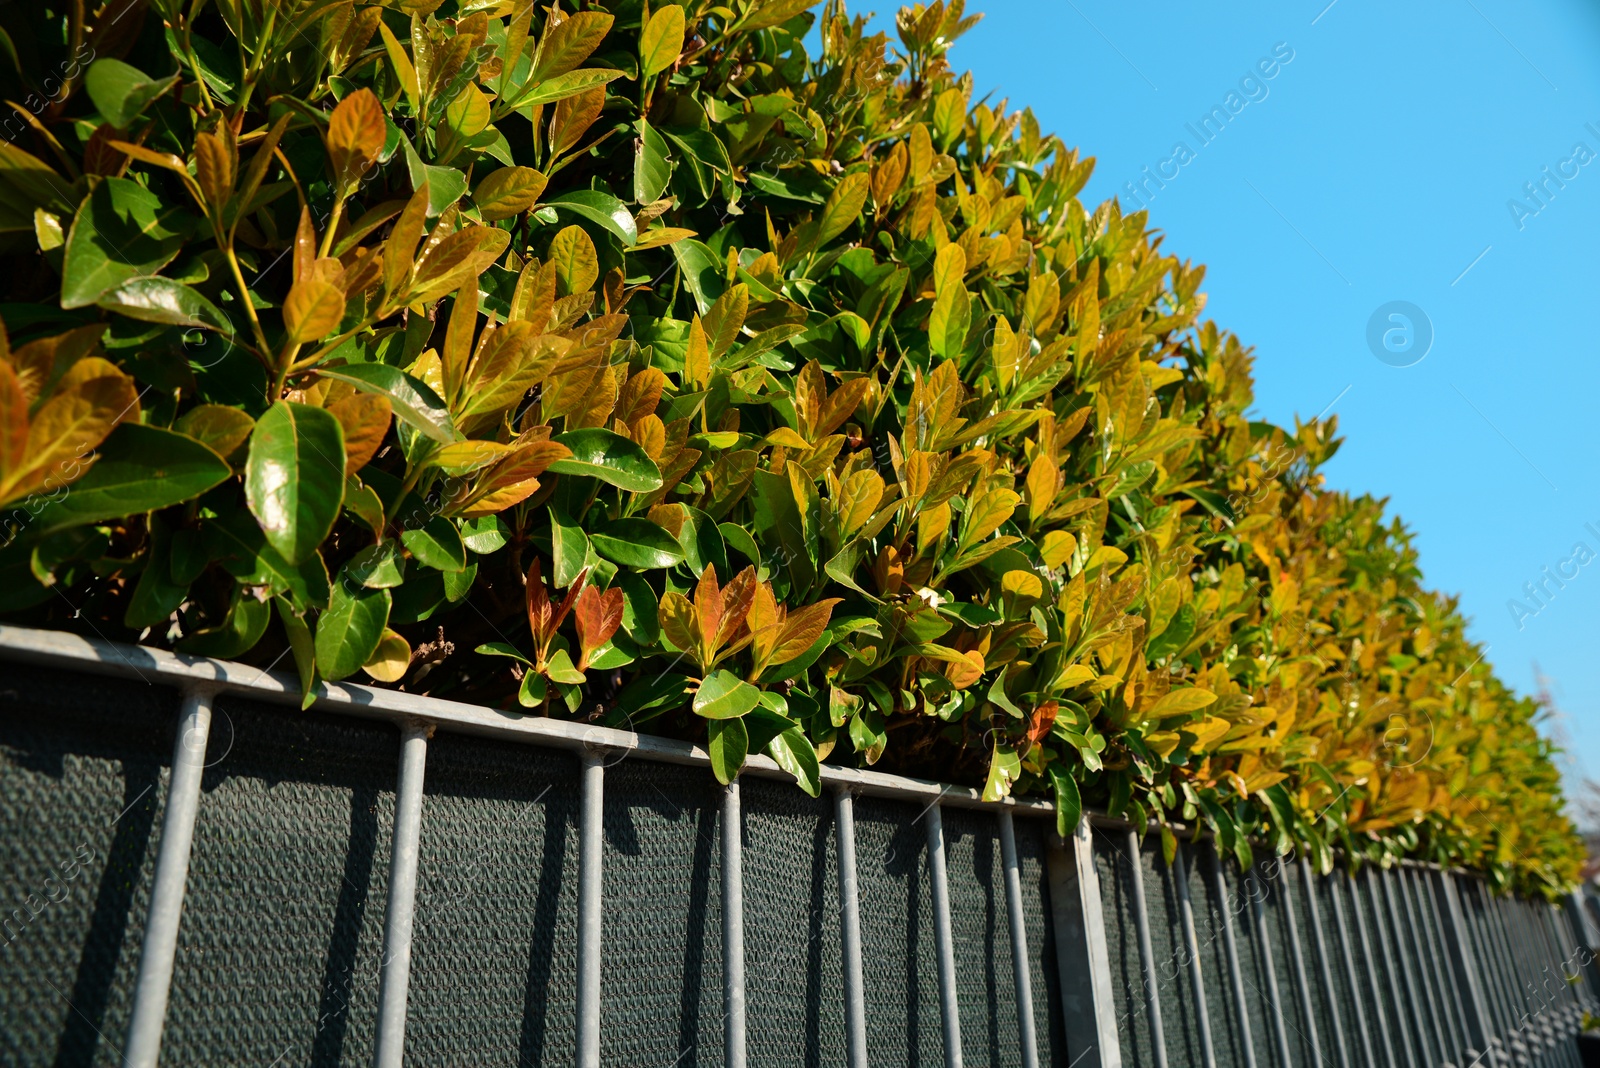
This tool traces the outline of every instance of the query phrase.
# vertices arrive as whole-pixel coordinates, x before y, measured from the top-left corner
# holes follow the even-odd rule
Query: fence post
[[[1039,1068],[1025,918],[1021,892],[1020,874],[1012,813],[1002,810],[998,816],[999,832],[1013,962],[1022,1063],[1024,1068]]]
[[[158,1061],[171,984],[215,692],[199,686],[186,689],[182,698],[149,907],[123,1062],[129,1068],[154,1068]]]
[[[962,1068],[962,1056],[957,989],[941,807],[937,802],[929,807],[925,817],[939,979],[941,1018],[946,1068]]]
[[[378,1025],[374,1056],[375,1068],[398,1068],[403,1063],[410,962],[420,844],[420,831],[427,742],[430,730],[424,723],[412,722],[403,727],[384,930],[384,948],[380,978]]]
[[[603,806],[604,766],[598,753],[587,752],[582,756],[580,807],[580,863],[578,897],[578,978],[576,1008],[577,1039],[576,1068],[600,1068],[600,1019],[603,859]]]
[[[1171,877],[1175,879],[1180,911],[1180,921],[1185,943],[1185,951],[1189,959],[1189,973],[1193,989],[1194,1005],[1204,1068],[1216,1068],[1216,1063],[1199,948],[1198,937],[1189,885],[1184,843],[1180,840],[1175,851]]]
[[[1051,912],[1069,1060],[1083,1068],[1123,1068],[1099,880],[1093,855],[1091,825],[1086,817],[1080,820],[1072,839],[1063,839],[1052,831],[1047,837],[1046,856]]]
[[[746,1068],[746,1012],[743,896],[742,891],[742,820],[739,784],[736,780],[725,787],[723,811],[722,858],[722,884],[725,1005],[725,1068]]]
[[[843,976],[845,1003],[847,1053],[849,1068],[867,1068],[867,1054],[862,953],[852,796],[847,787],[840,787],[835,794],[835,805]]]

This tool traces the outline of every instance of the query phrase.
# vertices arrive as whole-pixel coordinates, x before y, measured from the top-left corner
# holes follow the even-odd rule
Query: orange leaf
[[[1055,701],[1048,701],[1039,705],[1035,710],[1031,719],[1027,736],[1030,749],[1041,742],[1049,733],[1057,717],[1059,710],[1059,703]]]
[[[0,484],[4,484],[25,460],[29,432],[28,400],[19,378],[8,360],[0,360]]]
[[[581,654],[577,667],[579,671],[586,671],[590,654],[608,642],[621,625],[624,600],[622,591],[618,588],[609,589],[602,594],[595,587],[589,586],[583,589],[573,605],[574,620],[578,632]]]
[[[722,597],[716,574],[714,565],[708,564],[701,576],[694,595],[694,603],[699,631],[703,642],[714,642],[719,630],[724,611]]]
[[[789,613],[783,622],[780,638],[771,658],[771,663],[775,665],[786,663],[802,655],[811,648],[822,635],[830,620],[833,606],[841,602],[841,598],[829,598]]]
[[[371,394],[358,393],[342,399],[329,406],[328,410],[340,423],[344,433],[346,452],[346,475],[355,474],[367,464],[382,444],[387,433],[392,417],[391,405],[387,398]]]
[[[721,592],[721,621],[713,644],[719,648],[732,641],[746,621],[751,609],[757,584],[755,568],[751,565],[735,576]]]
[[[386,137],[386,127],[382,105],[371,90],[363,88],[349,95],[336,106],[330,119],[327,137],[327,148],[337,184],[346,191],[358,181],[362,174],[381,153]]]

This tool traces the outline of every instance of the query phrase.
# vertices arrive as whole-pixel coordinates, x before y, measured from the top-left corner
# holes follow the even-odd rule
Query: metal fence
[[[802,796],[771,761],[755,757],[737,785],[716,787],[702,752],[685,743],[352,685],[334,685],[304,714],[292,680],[243,666],[0,625],[0,849],[20,890],[0,951],[0,1064],[188,1063],[303,1064],[851,1065],[1401,1068],[1579,1064],[1572,1036],[1596,996],[1594,913],[1575,897],[1564,908],[1491,896],[1478,878],[1420,865],[1317,878],[1303,860],[1275,859],[1244,872],[1202,840],[1182,840],[1172,864],[1126,823],[1090,816],[1067,841],[1055,836],[1052,806],[1035,801],[982,802],[972,790],[824,765],[824,800]]]

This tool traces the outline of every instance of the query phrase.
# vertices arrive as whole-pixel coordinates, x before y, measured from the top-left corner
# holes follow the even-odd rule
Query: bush
[[[705,743],[724,782],[753,751],[770,754],[814,794],[821,759],[982,784],[988,796],[1052,790],[1067,827],[1086,802],[1138,820],[1201,822],[1244,858],[1252,840],[1305,848],[1320,867],[1411,853],[1550,891],[1573,879],[1579,854],[1533,705],[1496,682],[1451,601],[1423,588],[1406,532],[1373,500],[1325,491],[1317,470],[1337,449],[1332,420],[1284,429],[1251,420],[1250,351],[1202,317],[1201,269],[1164,253],[1145,216],[1077,201],[1092,166],[1025,112],[975,103],[945,53],[972,21],[957,0],[900,11],[896,44],[829,2],[810,58],[811,0],[590,4],[577,13],[500,0],[114,2],[94,13],[27,5],[7,13],[8,142],[0,147],[0,236],[8,270],[0,383],[0,503],[8,512],[0,601],[7,618],[298,670],[304,686],[361,674],[408,690],[687,737]]]

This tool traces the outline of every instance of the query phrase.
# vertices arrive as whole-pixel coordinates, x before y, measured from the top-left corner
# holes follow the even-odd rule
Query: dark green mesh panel
[[[1099,877],[1112,984],[1123,1062],[1127,1068],[1148,1068],[1154,1064],[1152,1032],[1145,996],[1132,893],[1132,863],[1126,848],[1126,835],[1119,831],[1109,833],[1096,829],[1093,838],[1093,854]]]
[[[408,1011],[407,1056],[418,1064],[566,1066],[572,1062],[575,1013],[578,761],[575,755],[438,732],[428,746]]]
[[[1426,959],[1418,943],[1419,930],[1407,910],[1399,881],[1399,871],[1382,872],[1384,913],[1393,937],[1393,954],[1411,993],[1405,1003],[1412,1015],[1411,1024],[1420,1065],[1435,1064],[1446,1057],[1439,1048],[1435,1006],[1429,996],[1429,986],[1425,983],[1422,968]]]
[[[126,1028],[156,847],[155,822],[164,796],[177,704],[176,694],[168,688],[0,664],[0,870],[6,875],[0,933],[0,1062],[11,1067],[117,1065]]]
[[[163,1062],[176,1065],[292,1064],[361,1065],[371,1061],[399,743],[395,728],[344,717],[299,714],[223,696],[213,714],[211,755],[203,780],[163,1049]]]
[[[1041,1065],[1068,1064],[1071,1060],[1065,1040],[1065,1023],[1061,1011],[1060,979],[1045,861],[1047,836],[1053,829],[1053,816],[1042,818],[1015,818],[1014,823],[1019,862],[1021,891],[1028,943],[1028,954],[1037,1046]]]
[[[1147,835],[1142,844],[1140,858],[1151,934],[1155,977],[1162,1014],[1164,1035],[1170,1063],[1199,1064],[1202,1060],[1198,1021],[1194,1007],[1187,941],[1182,929],[1181,908],[1175,881],[1160,852],[1159,835]]]
[[[869,1051],[883,1063],[918,1068],[936,1068],[944,1063],[938,996],[936,946],[926,862],[926,829],[919,815],[919,806],[862,798],[855,802],[858,874]]]
[[[1462,1014],[1459,987],[1455,980],[1454,972],[1448,963],[1448,936],[1442,937],[1439,923],[1431,905],[1434,899],[1435,891],[1432,873],[1411,872],[1407,874],[1411,881],[1410,887],[1420,920],[1420,927],[1427,950],[1425,958],[1431,969],[1446,1032],[1446,1059],[1458,1063],[1464,1059],[1462,1053],[1469,1043],[1469,1032]]]
[[[813,800],[791,784],[745,778],[741,779],[748,1059],[753,1068],[814,1068],[845,1063],[845,1030],[835,830],[831,797]]]
[[[1217,861],[1210,843],[1202,843],[1190,849],[1188,868],[1191,898],[1194,903],[1204,989],[1214,1052],[1219,1066],[1244,1065],[1243,1038],[1238,1022],[1238,1010],[1233,994],[1223,934],[1224,922],[1238,925],[1237,903],[1218,897],[1211,876],[1212,866]]]
[[[608,1065],[675,1065],[679,1068],[714,1068],[723,1064],[723,981],[721,935],[720,828],[722,789],[707,772],[629,759],[605,769],[601,1059]]]

